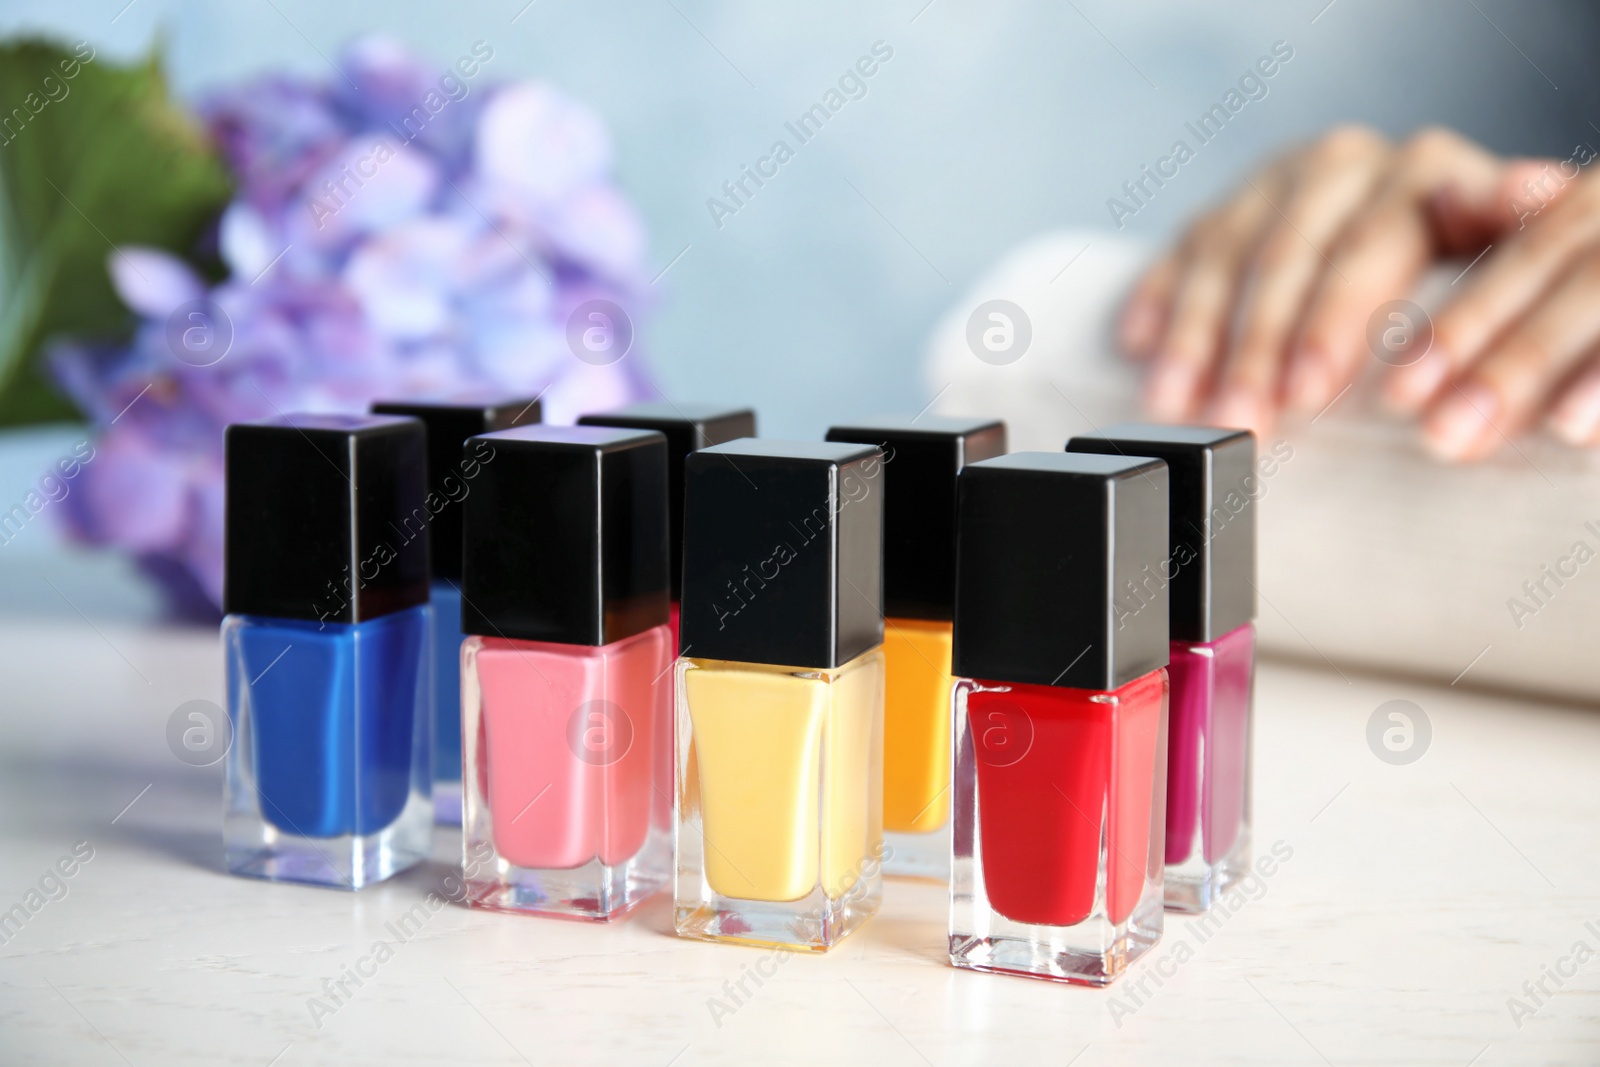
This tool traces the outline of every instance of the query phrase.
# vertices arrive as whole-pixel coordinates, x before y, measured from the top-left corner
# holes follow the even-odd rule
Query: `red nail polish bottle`
[[[1151,570],[1157,581],[1170,581],[1171,694],[1165,854],[1165,899],[1168,910],[1202,913],[1249,872],[1252,697],[1255,639],[1255,502],[1264,492],[1263,477],[1275,468],[1277,459],[1265,456],[1258,469],[1254,434],[1244,430],[1124,423],[1070,440],[1068,451],[1152,456],[1168,462],[1171,487],[1169,557],[1163,568]]]
[[[1116,591],[1167,557],[1168,469],[1161,460],[1062,453],[1018,453],[966,466],[958,478],[958,541],[954,633],[955,807],[949,945],[954,966],[1106,986],[1159,939],[1162,928],[1167,699],[1168,617],[1166,586],[1154,586],[1132,604],[1117,602]]]

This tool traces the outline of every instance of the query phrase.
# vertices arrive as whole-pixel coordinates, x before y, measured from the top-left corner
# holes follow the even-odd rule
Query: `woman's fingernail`
[[[1549,417],[1547,424],[1553,433],[1569,445],[1578,446],[1587,444],[1594,438],[1596,429],[1600,427],[1600,375],[1592,375],[1577,384],[1563,397]]]
[[[1452,363],[1448,355],[1438,350],[1429,351],[1417,364],[1395,369],[1385,384],[1384,393],[1387,404],[1397,412],[1409,414],[1419,409],[1430,400],[1448,376]]]
[[[1148,299],[1135,298],[1126,308],[1121,320],[1120,339],[1122,347],[1128,352],[1141,353],[1148,349],[1155,341],[1156,314]]]
[[[1261,435],[1269,428],[1271,417],[1267,406],[1259,396],[1253,392],[1237,387],[1226,388],[1217,398],[1210,409],[1208,421],[1221,427],[1249,429]]]
[[[1468,383],[1451,393],[1437,409],[1427,417],[1423,427],[1424,443],[1439,458],[1455,460],[1467,457],[1486,434],[1493,433],[1493,420],[1499,408],[1498,396],[1480,383]]]
[[[1152,415],[1162,419],[1174,419],[1184,416],[1191,406],[1192,396],[1197,380],[1197,375],[1188,365],[1170,362],[1163,363],[1153,371],[1146,393],[1146,404]]]
[[[1318,358],[1297,357],[1290,367],[1285,391],[1286,399],[1290,407],[1305,412],[1317,411],[1327,402],[1332,391],[1333,377],[1327,365]]]

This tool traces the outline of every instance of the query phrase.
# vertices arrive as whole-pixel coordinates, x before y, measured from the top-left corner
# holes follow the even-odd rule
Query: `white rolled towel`
[[[1373,399],[1373,384],[1384,368],[1375,358],[1353,388],[1315,419],[1288,418],[1261,447],[1287,456],[1265,482],[1258,515],[1259,632],[1264,652],[1347,668],[1397,672],[1456,684],[1516,691],[1594,703],[1600,692],[1600,453],[1570,449],[1536,434],[1517,440],[1488,462],[1467,466],[1441,464],[1419,449],[1414,426],[1383,414]],[[998,415],[1008,420],[1013,450],[1060,450],[1070,435],[1138,416],[1138,370],[1116,355],[1110,333],[1116,311],[1149,251],[1146,246],[1108,232],[1068,231],[1044,235],[1014,250],[962,297],[937,324],[928,341],[924,376],[942,414]],[[1022,324],[982,313],[969,331],[975,309],[997,299],[1020,307],[1032,332],[1025,352],[1013,361]],[[1435,271],[1414,298],[1424,307],[1438,306],[1459,270]]]

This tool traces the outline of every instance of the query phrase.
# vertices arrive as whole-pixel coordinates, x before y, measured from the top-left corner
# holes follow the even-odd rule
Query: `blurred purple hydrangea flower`
[[[568,347],[567,318],[577,306],[596,297],[613,301],[634,319],[643,300],[645,236],[638,216],[613,183],[610,139],[595,114],[540,82],[490,84],[493,50],[480,43],[457,64],[436,69],[387,39],[365,38],[345,48],[338,65],[350,78],[317,82],[275,74],[223,91],[203,103],[201,115],[238,184],[215,238],[229,279],[208,286],[185,261],[159,250],[123,247],[108,260],[116,290],[140,320],[128,346],[61,345],[51,359],[58,380],[101,431],[96,454],[64,508],[72,536],[127,550],[165,581],[186,575],[204,600],[220,605],[222,581],[222,430],[228,423],[293,411],[360,412],[375,398],[435,397],[473,390],[542,395],[548,422],[638,399],[649,390],[635,355],[605,366],[578,359]]]

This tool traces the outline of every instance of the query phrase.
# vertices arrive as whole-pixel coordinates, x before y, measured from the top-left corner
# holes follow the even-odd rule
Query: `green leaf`
[[[83,43],[69,48],[31,39],[0,46],[0,426],[76,417],[72,404],[53,386],[41,364],[43,348],[60,335],[117,340],[130,336],[134,318],[113,291],[107,269],[108,258],[124,245],[150,245],[189,257],[205,227],[216,218],[231,194],[230,176],[195,120],[171,100],[157,53],[134,66],[117,66]]]

